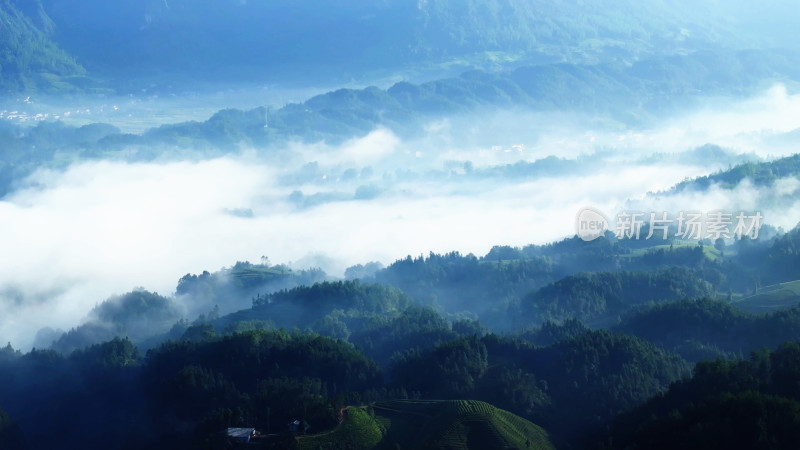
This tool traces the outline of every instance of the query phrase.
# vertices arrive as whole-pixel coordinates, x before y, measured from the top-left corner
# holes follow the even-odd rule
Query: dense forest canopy
[[[120,430],[111,426],[89,437],[78,431],[111,417],[119,423],[140,423],[142,431],[130,443],[132,448],[159,442],[167,448],[214,448],[221,443],[217,430],[235,426],[280,431],[267,445],[285,446],[285,424],[299,417],[317,431],[337,427],[339,411],[350,404],[368,404],[389,399],[478,399],[541,425],[556,446],[606,445],[618,439],[634,443],[653,442],[669,427],[681,427],[681,420],[708,420],[710,426],[722,426],[717,412],[737,404],[748,411],[735,419],[745,421],[754,414],[771,414],[760,433],[782,442],[792,438],[784,424],[796,413],[793,394],[777,384],[789,379],[793,347],[800,325],[798,306],[758,316],[736,305],[748,301],[725,298],[727,276],[770,268],[749,259],[754,254],[767,261],[785,253],[796,230],[759,243],[744,264],[735,254],[722,261],[705,258],[688,265],[645,265],[647,252],[641,254],[639,271],[625,270],[633,264],[626,241],[608,241],[605,248],[618,271],[574,272],[551,282],[573,256],[597,247],[598,243],[565,241],[544,246],[496,247],[483,257],[454,253],[401,259],[363,280],[329,281],[274,290],[276,280],[302,275],[241,261],[219,273],[188,274],[179,280],[175,296],[166,297],[140,289],[96,305],[87,323],[62,335],[49,350],[15,351],[10,345],[2,350],[0,403],[12,415],[4,415],[3,440],[22,440],[34,449],[62,442],[84,446],[112,438]],[[250,308],[222,315],[217,307],[192,322],[180,317],[183,302],[196,298],[202,304],[226,285],[226,296],[250,297]],[[32,425],[46,419],[30,400],[48,401],[53,421],[77,399],[93,399],[91,413],[72,416],[50,433],[30,433]],[[482,323],[517,323],[500,336]],[[472,285],[462,303],[455,298],[459,284]],[[124,410],[115,409],[116,402],[127,402]],[[636,408],[655,411],[643,415]],[[700,398],[700,403],[681,403]]]

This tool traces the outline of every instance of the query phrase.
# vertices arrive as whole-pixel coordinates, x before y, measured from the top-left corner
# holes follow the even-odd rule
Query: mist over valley
[[[4,30],[0,38],[0,324],[0,361],[0,448],[208,448],[499,448],[605,448],[755,446],[764,440],[789,449],[799,442],[800,398],[796,391],[800,321],[800,55],[793,27],[799,12],[792,3],[648,1],[549,3],[536,0],[302,3],[284,1],[130,2],[11,0],[0,4]],[[589,210],[601,230],[589,236],[580,212]],[[695,214],[705,220],[694,235],[684,220]],[[754,228],[736,231],[746,219]]]

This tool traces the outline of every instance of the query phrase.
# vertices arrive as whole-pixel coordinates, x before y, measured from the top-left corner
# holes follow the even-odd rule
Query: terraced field
[[[343,413],[344,420],[338,427],[328,432],[303,437],[298,440],[300,449],[369,449],[376,448],[383,438],[383,431],[380,425],[364,407],[348,407]]]
[[[384,449],[411,448],[418,449],[549,449],[553,448],[545,431],[540,427],[515,415],[484,402],[463,400],[446,401],[428,400],[396,400],[380,402],[360,408],[350,407],[342,424],[333,431],[300,439],[301,449],[335,448]]]

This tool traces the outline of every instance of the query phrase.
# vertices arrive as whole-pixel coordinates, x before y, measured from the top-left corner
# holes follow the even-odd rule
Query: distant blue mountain
[[[55,24],[55,40],[94,73],[112,75],[122,87],[132,77],[147,77],[149,83],[175,83],[183,81],[328,81],[328,86],[359,77],[366,71],[392,71],[400,68],[454,66],[462,70],[514,63],[567,62],[571,63],[608,62],[630,63],[646,55],[684,53],[713,46],[742,48],[782,46],[767,37],[780,35],[768,32],[769,20],[745,20],[753,15],[750,9],[702,1],[676,0],[643,1],[633,0],[587,0],[579,2],[554,2],[546,0],[343,0],[338,2],[282,0],[259,1],[253,0],[43,0],[44,9]],[[766,10],[787,2],[774,0]],[[783,15],[789,24],[796,13]]]

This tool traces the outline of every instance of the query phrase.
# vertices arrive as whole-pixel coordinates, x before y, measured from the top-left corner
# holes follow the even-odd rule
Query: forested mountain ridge
[[[146,161],[184,157],[212,157],[234,153],[243,148],[260,148],[264,154],[282,154],[296,142],[336,144],[384,128],[403,138],[417,138],[431,120],[505,109],[524,111],[568,111],[579,114],[594,114],[630,126],[653,123],[669,113],[685,109],[687,105],[718,95],[753,93],[773,82],[796,83],[800,78],[800,57],[795,53],[780,51],[727,51],[719,53],[699,52],[685,56],[657,57],[642,60],[629,67],[605,65],[555,64],[522,67],[502,72],[470,71],[459,76],[418,84],[399,82],[388,88],[341,89],[315,96],[302,103],[291,103],[277,109],[262,106],[251,110],[223,109],[206,120],[167,124],[149,129],[140,134],[125,133],[115,126],[97,123],[76,127],[57,121],[42,121],[32,127],[3,123],[0,127],[0,143],[7,150],[0,155],[0,194],[6,193],[12,185],[43,165],[58,168],[77,160],[110,158],[128,161]],[[581,170],[580,163],[551,156],[541,160],[494,167],[465,174],[470,177],[526,176],[570,169]],[[787,170],[791,160],[775,162]],[[719,63],[728,67],[723,75],[717,69]]]
[[[777,349],[754,352],[742,360],[718,360],[702,362],[695,367],[693,378],[676,383],[666,393],[619,417],[612,426],[604,448],[672,448],[676,447],[698,449],[712,446],[750,448],[766,447],[779,448],[792,448],[800,444],[800,433],[796,432],[800,421],[800,406],[796,381],[800,371],[800,349],[797,342],[784,344]]]
[[[714,287],[689,269],[675,267],[668,269],[649,272],[583,273],[567,277],[528,294],[521,299],[519,321],[528,324],[543,320],[563,320],[571,318],[592,322],[606,320],[612,320],[623,311],[642,303],[689,298],[700,298],[714,295]]]
[[[686,190],[704,190],[716,185],[726,189],[731,189],[747,178],[754,186],[771,186],[775,181],[783,178],[800,176],[800,153],[772,161],[760,163],[745,163],[737,165],[727,170],[679,183],[667,192],[668,194],[679,193]]]
[[[613,329],[620,332],[637,336],[679,354],[686,359],[693,362],[721,357],[727,358],[746,355],[750,352],[762,348],[774,348],[783,343],[795,339],[800,331],[800,306],[796,304],[790,309],[757,315],[745,312],[725,301],[706,299],[691,300],[684,299],[676,301],[643,305],[625,315]]]
[[[166,297],[140,289],[109,299],[95,307],[82,324],[62,335],[44,332],[36,345],[55,348],[64,353],[119,336],[126,336],[148,349],[168,339],[264,328],[304,329],[356,343],[370,356],[386,364],[393,354],[417,346],[402,330],[412,322],[424,325],[414,331],[426,334],[429,344],[488,329],[498,332],[524,331],[551,321],[559,322],[576,318],[595,327],[611,327],[619,324],[630,333],[628,319],[633,314],[646,321],[649,314],[669,313],[656,306],[682,300],[721,299],[735,309],[738,301],[761,291],[759,286],[800,280],[800,227],[759,241],[738,241],[725,249],[725,255],[707,245],[676,242],[673,247],[656,242],[641,249],[641,243],[608,236],[587,243],[575,237],[544,246],[532,245],[521,248],[496,246],[481,258],[456,252],[402,258],[387,267],[362,275],[362,280],[326,281],[332,279],[321,270],[292,271],[284,266],[241,262],[217,272],[182,276],[173,295]],[[683,344],[696,347],[697,342],[711,344],[710,354],[740,351],[749,347],[726,343],[691,334],[688,328],[687,342],[667,342],[647,335],[659,344],[680,352]],[[791,328],[764,343],[774,344],[791,335]],[[788,314],[789,323],[794,323],[793,315],[780,311],[793,305],[788,298],[775,314]],[[753,335],[745,341],[758,340],[748,326],[732,334]],[[733,326],[726,318],[724,328]]]
[[[46,13],[40,0],[3,0],[0,4],[0,64],[0,95],[4,96],[10,93],[25,92],[34,92],[55,93],[76,90],[75,83],[79,83],[86,72],[81,65],[52,39],[55,24]]]

